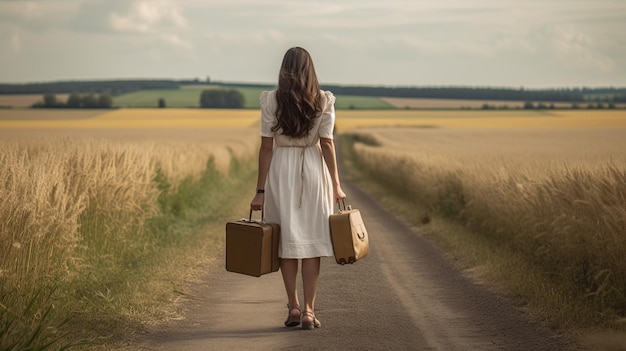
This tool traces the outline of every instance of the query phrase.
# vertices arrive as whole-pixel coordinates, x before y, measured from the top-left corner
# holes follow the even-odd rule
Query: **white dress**
[[[329,228],[329,217],[333,210],[333,192],[332,183],[328,169],[321,153],[320,138],[332,139],[335,117],[334,103],[336,99],[331,92],[322,92],[322,114],[314,120],[314,125],[308,137],[295,139],[281,134],[281,130],[274,132],[270,129],[277,124],[275,91],[263,91],[260,97],[261,113],[261,137],[274,137],[274,147],[265,187],[264,217],[266,222],[277,223],[281,226],[281,237],[278,255],[283,258],[307,258],[333,256],[333,251]]]

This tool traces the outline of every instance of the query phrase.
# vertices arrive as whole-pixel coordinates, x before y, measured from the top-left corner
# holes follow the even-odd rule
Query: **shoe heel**
[[[288,305],[287,306],[289,311],[288,316],[284,324],[287,327],[294,327],[300,325],[301,321],[300,322],[301,316],[301,311],[299,306],[297,305],[292,306]],[[299,312],[297,316],[291,316],[291,312],[292,310],[296,310]]]
[[[306,311],[302,314],[303,318],[301,321],[301,328],[304,330],[312,330],[316,328],[320,328],[321,327],[321,323],[317,319],[313,313],[308,311]],[[311,321],[305,320],[306,316],[307,317],[311,318]]]

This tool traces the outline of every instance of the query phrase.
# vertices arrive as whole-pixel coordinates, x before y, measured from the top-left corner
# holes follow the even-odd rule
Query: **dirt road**
[[[332,258],[323,259],[316,314],[323,324],[321,329],[306,331],[296,328],[287,328],[282,325],[287,312],[281,277],[276,273],[256,278],[225,272],[222,258],[209,271],[202,283],[193,287],[190,300],[186,304],[186,319],[175,323],[165,329],[153,332],[140,340],[149,350],[313,350],[564,350],[569,348],[550,331],[529,320],[527,316],[504,300],[469,280],[435,247],[378,205],[375,201],[349,181],[344,186],[350,203],[361,210],[370,234],[371,254],[364,260],[348,266],[338,266]]]

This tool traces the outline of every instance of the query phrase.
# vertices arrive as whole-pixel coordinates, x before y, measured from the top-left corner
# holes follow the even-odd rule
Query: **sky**
[[[0,0],[0,83],[98,79],[194,79],[231,82],[275,83],[282,57],[289,47],[302,46],[311,53],[321,84],[407,86],[473,86],[543,88],[562,87],[626,87],[626,0],[243,0]]]

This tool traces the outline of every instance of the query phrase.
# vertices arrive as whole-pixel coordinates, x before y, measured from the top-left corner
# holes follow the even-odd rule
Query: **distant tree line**
[[[573,109],[580,109],[584,108],[589,109],[615,109],[616,107],[615,103],[613,102],[604,103],[600,102],[588,102],[590,103],[583,104],[573,103],[571,107]]]
[[[323,85],[323,89],[332,91],[337,95],[367,96],[409,98],[433,98],[450,99],[532,101],[539,102],[559,102],[582,103],[602,99],[602,103],[617,102],[626,103],[626,88],[603,87],[599,88],[590,88],[584,87],[576,88],[539,89],[478,87],[457,87],[453,86],[425,87],[359,86]],[[181,85],[198,85],[211,83],[207,77],[206,83],[198,79],[188,80],[112,80],[90,81],[65,81],[41,83],[9,84],[0,84],[0,94],[66,94],[74,92],[101,94],[108,93],[115,96],[135,91],[154,89],[179,89]],[[256,88],[271,89],[275,86],[268,84],[251,84],[216,82],[212,83],[228,88]]]
[[[603,103],[616,102],[626,102],[626,88],[585,88],[531,89],[517,88],[461,87],[446,86],[438,87],[400,87],[378,86],[357,86],[323,85],[322,89],[331,91],[337,95],[368,96],[406,98],[428,98],[482,100],[556,102],[575,102],[579,103],[601,99]],[[252,84],[224,83],[214,83],[233,88],[253,88],[272,89],[274,85]]]
[[[124,94],[136,91],[151,89],[177,89],[181,86],[175,81],[169,80],[111,80],[109,81],[65,81],[42,83],[8,84],[0,84],[0,94],[44,94],[48,93],[59,94],[68,94],[73,92],[90,93],[98,93],[96,94],[108,93],[113,96]]]
[[[244,108],[245,99],[243,95],[240,91],[233,89],[226,90],[224,89],[208,89],[202,91],[200,98],[200,106],[203,108]]]
[[[626,93],[622,94],[614,95],[612,101],[614,102],[618,102],[625,103],[626,101]]]
[[[581,108],[592,109],[615,109],[616,107],[615,102],[604,102],[598,101],[596,102],[590,102],[582,104],[583,103],[574,102],[568,107],[561,106],[560,108],[583,109]],[[555,109],[557,108],[554,103],[540,102],[536,102],[526,101],[521,108],[528,110],[538,110]],[[511,108],[507,105],[491,105],[485,102],[481,107],[482,110],[506,110]],[[518,109],[521,107],[517,106],[512,108]],[[461,108],[464,109],[472,109],[470,108]]]
[[[34,104],[32,107],[37,108],[94,108],[92,109],[101,108],[113,108],[113,100],[110,94],[106,93],[98,95],[92,94],[93,93],[83,94],[73,93],[69,95],[66,102],[59,101],[55,94],[48,93],[43,96],[43,100]]]
[[[404,98],[418,98],[478,100],[499,100],[522,101],[559,101],[563,102],[584,101],[584,95],[581,90],[571,89],[535,90],[496,88],[487,88],[439,87],[347,87],[336,86],[329,89],[338,95],[377,96]]]

